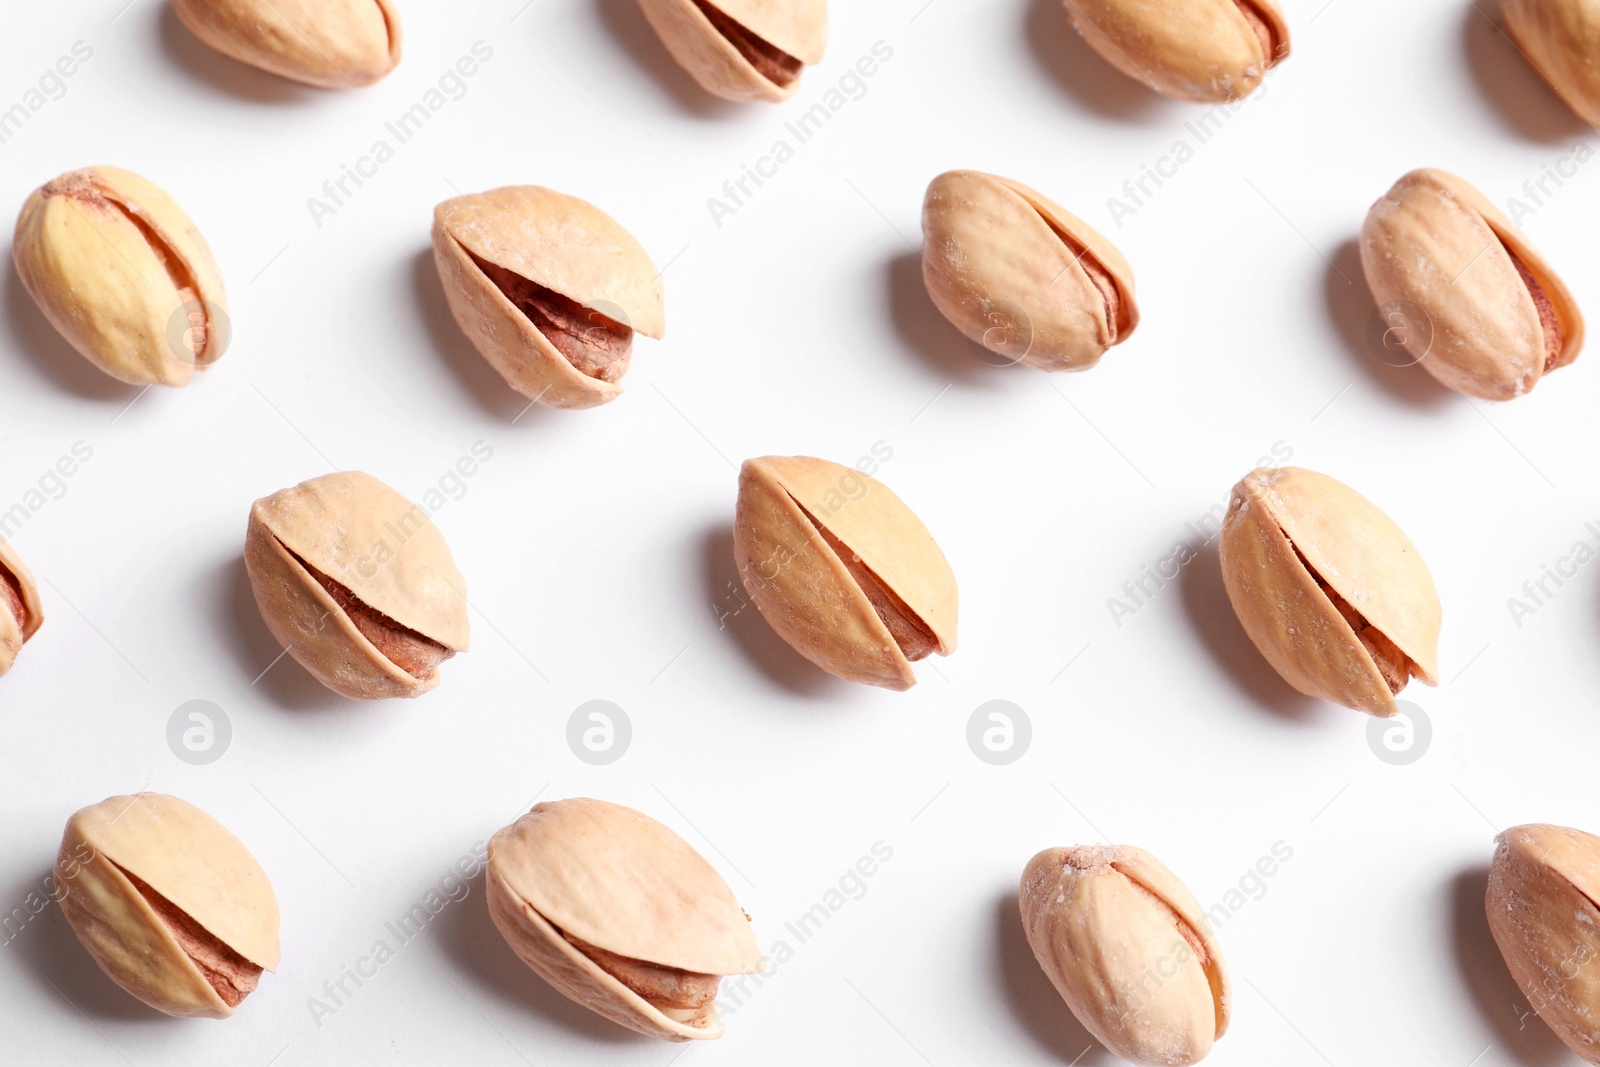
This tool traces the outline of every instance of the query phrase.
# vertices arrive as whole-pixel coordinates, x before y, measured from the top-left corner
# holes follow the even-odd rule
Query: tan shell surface
[[[1258,87],[1267,70],[1290,54],[1288,25],[1276,0],[1252,0],[1279,43],[1278,55],[1269,57],[1236,0],[1066,0],[1067,14],[1083,38],[1113,66],[1165,95],[1194,102],[1220,102],[1247,96]]]
[[[10,544],[0,538],[0,569],[10,574],[16,579],[24,615],[20,627],[12,614],[0,602],[0,677],[11,669],[22,647],[38,630],[43,622],[44,614],[36,585],[29,571]]]
[[[1600,65],[1595,62],[1596,41],[1600,41],[1600,6],[1590,0],[1501,0],[1500,8],[1507,30],[1519,49],[1551,87],[1579,116],[1592,125],[1600,122]]]
[[[98,166],[63,174],[35,191],[22,207],[14,233],[13,256],[20,278],[48,320],[79,352],[110,375],[131,384],[183,385],[191,379],[197,364],[176,355],[168,335],[173,319],[186,302],[162,258],[134,219],[148,227],[194,281],[197,299],[226,310],[226,296],[214,258],[194,223],[163,190],[134,173],[114,167]],[[199,354],[202,367],[221,354],[213,350],[218,331],[210,330],[213,347]]]
[[[1512,250],[1546,291],[1566,336],[1559,366],[1575,360],[1584,343],[1585,323],[1572,294],[1505,215],[1467,182],[1437,169],[1420,169],[1404,175],[1369,211],[1359,239],[1364,272],[1377,303],[1409,301],[1426,312],[1430,330],[1408,330],[1408,352],[1444,385],[1470,395],[1493,400],[1508,400],[1531,390],[1545,372],[1545,343],[1537,308],[1507,249]]]
[[[717,27],[692,0],[640,0],[641,10],[675,60],[708,92],[727,100],[780,102],[795,95],[800,79],[781,85],[764,76]],[[827,0],[730,0],[713,5],[752,33],[810,66],[820,61],[827,41]]]
[[[1150,854],[1128,845],[1046,849],[1033,857],[1022,875],[1019,898],[1025,934],[1040,964],[1078,1020],[1113,1053],[1138,1065],[1188,1065],[1203,1059],[1228,1027],[1231,994],[1225,964],[1197,901],[1177,877]],[[1151,973],[1164,976],[1155,989],[1150,988]]]
[[[172,0],[173,9],[184,24],[209,46],[230,57],[283,77],[322,88],[342,89],[368,86],[388,75],[400,61],[402,34],[398,14],[391,0]]]
[[[924,251],[923,276],[932,300],[944,315],[973,341],[984,345],[996,314],[1010,320],[1018,309],[1025,318],[1031,342],[1020,361],[1043,370],[1080,370],[1095,365],[1109,347],[1124,340],[1137,326],[1139,317],[1131,270],[1122,254],[1094,229],[1026,185],[975,171],[951,171],[936,177],[927,189],[923,209]],[[1063,233],[1111,275],[1120,296],[1118,322],[1108,321],[1105,301]]]
[[[1491,932],[1516,982],[1544,1022],[1586,1063],[1600,1063],[1600,884],[1600,837],[1565,827],[1536,824],[1513,827],[1498,836],[1486,897],[1486,911]]]

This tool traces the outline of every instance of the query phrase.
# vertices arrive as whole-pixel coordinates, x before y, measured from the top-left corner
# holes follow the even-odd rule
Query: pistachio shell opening
[[[7,542],[0,540],[0,675],[4,675],[11,669],[23,645],[37,632],[43,621],[43,614],[36,587],[30,573]]]
[[[399,17],[391,0],[172,0],[172,8],[186,27],[210,47],[231,58],[288,79],[321,88],[342,89],[365,87],[382,79],[398,65],[401,57],[402,32]]]
[[[826,42],[827,0],[640,0],[643,12],[677,62],[709,93],[735,101],[763,100],[775,103],[789,98],[796,92],[804,66],[820,62]]]
[[[1258,87],[1266,73],[1291,54],[1288,24],[1276,0],[1067,0],[1066,7],[1071,23],[1089,45],[1117,69],[1169,97],[1200,103],[1219,103],[1246,97]]]

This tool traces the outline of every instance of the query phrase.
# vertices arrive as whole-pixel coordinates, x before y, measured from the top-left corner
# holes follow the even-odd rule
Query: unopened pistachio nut
[[[1506,401],[1530,391],[1546,374],[1577,359],[1584,340],[1585,324],[1572,294],[1511,221],[1479,191],[1458,177],[1436,169],[1420,169],[1404,175],[1370,210],[1361,232],[1360,249],[1366,280],[1383,313],[1390,317],[1391,334],[1420,365],[1446,386],[1474,397]]]
[[[827,41],[827,0],[639,0],[644,13],[676,61],[709,93],[734,101],[762,100],[775,102],[787,99],[796,93],[804,67],[821,61]]]
[[[1600,68],[1593,59],[1600,46],[1600,8],[1590,0],[1501,0],[1500,8],[1507,31],[1521,53],[1570,108],[1591,125],[1600,123]]]
[[[634,331],[659,339],[665,331],[661,276],[640,244],[611,217],[583,200],[536,186],[513,186],[451,199],[436,207],[432,235],[435,260],[451,310],[464,334],[515,390],[541,403],[560,408],[587,408],[610,402],[623,392],[619,381],[629,367]]]
[[[38,591],[30,573],[9,543],[0,538],[0,676],[9,673],[22,647],[40,628],[44,617]]]
[[[934,304],[966,336],[1010,362],[1019,362],[1044,370],[1083,370],[1096,364],[1107,349],[1129,337],[1140,322],[1131,268],[1116,247],[1092,228],[1025,184],[974,171],[960,170],[941,174],[928,186],[923,208],[923,277]]]
[[[103,971],[122,988],[151,1007],[173,1016],[225,1018],[257,987],[262,970],[274,971],[279,961],[279,913],[270,881],[243,844],[211,816],[179,798],[149,792],[113,797],[73,814],[66,826],[53,874],[57,900],[77,937]]]
[[[250,511],[244,556],[256,602],[271,633],[301,665],[332,691],[356,699],[419,696],[440,684],[439,664],[470,647],[465,584],[444,539],[424,509],[366,473],[342,472],[314,478],[256,501]]]
[[[107,374],[130,384],[180,386],[223,355],[229,332],[223,283],[209,248],[193,222],[166,193],[142,177],[117,167],[97,166],[64,174],[36,190],[23,205],[14,233],[13,256],[20,278],[45,316],[71,345]]]
[[[1300,692],[1379,716],[1396,715],[1395,697],[1414,676],[1429,685],[1437,685],[1437,648],[1442,609],[1432,577],[1413,543],[1386,514],[1345,484],[1315,471],[1286,467],[1255,469],[1234,487],[1220,540],[1221,568],[1229,598],[1247,635],[1284,680]]]
[[[1111,1052],[1140,1067],[1180,1067],[1201,1061],[1227,1030],[1230,1014],[1230,983],[1220,948],[1198,902],[1184,884],[1151,854],[1130,845],[1045,849],[1032,858],[1022,876],[1019,900],[1025,935],[1039,963],[1078,1021]]]
[[[1277,0],[1065,0],[1069,18],[1084,40],[1117,69],[1169,97],[1199,103],[1215,103],[1246,97],[1259,86],[1266,72],[1290,55],[1290,30]]]
[[[1485,898],[1490,931],[1514,979],[1540,1018],[1587,1064],[1600,1064],[1600,837],[1578,830],[1543,824],[1515,826],[1498,835]]]
[[[956,581],[941,550],[919,518],[885,485],[857,470],[818,458],[769,456],[745,461],[740,472],[734,535],[736,561],[741,579],[765,619],[784,640],[822,669],[844,679],[905,691],[916,683],[910,663],[934,652],[947,656],[956,649],[957,595]]]
[[[392,0],[172,0],[172,7],[182,22],[208,46],[234,59],[288,79],[323,88],[358,88],[378,82],[398,65],[401,53],[401,25]]]
[[[661,823],[622,805],[582,798],[542,803],[492,837],[488,845],[487,902],[491,918],[517,956],[562,995],[615,1022],[645,1035],[676,1041],[719,1038],[725,1029],[715,1002],[723,976],[758,973],[764,964],[748,919],[724,879],[687,842]]]

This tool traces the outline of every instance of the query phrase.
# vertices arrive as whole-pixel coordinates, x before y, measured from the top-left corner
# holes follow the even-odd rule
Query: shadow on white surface
[[[683,111],[695,117],[713,119],[729,116],[744,106],[763,106],[759,103],[743,105],[714,96],[699,86],[674,59],[646,19],[637,0],[595,0],[600,18],[612,37],[635,65],[647,71]]]
[[[1061,1063],[1087,1067],[1118,1064],[1123,1062],[1107,1051],[1077,1020],[1040,966],[1027,942],[1021,919],[1016,892],[1008,890],[997,898],[994,911],[996,931],[996,968],[1006,994],[1004,1000],[1021,1026],[1041,1048],[1053,1054]]]
[[[1546,143],[1569,143],[1591,132],[1591,128],[1562,102],[1492,18],[1499,5],[1468,3],[1462,5],[1462,44],[1466,61],[1478,89],[1509,128],[1521,136]]]
[[[114,402],[119,408],[138,395],[139,387],[122,383],[94,366],[58,333],[34,302],[11,264],[9,253],[3,268],[6,288],[4,320],[13,346],[38,375],[64,391],[86,399]],[[41,177],[41,183],[55,175]]]
[[[333,91],[304,86],[227,57],[208,46],[185,27],[170,5],[162,3],[156,16],[148,6],[141,9],[160,19],[158,33],[161,50],[173,66],[209,89],[251,102],[272,105],[307,100],[318,93]]]
[[[1456,395],[1420,366],[1394,366],[1382,361],[1372,347],[1382,335],[1379,309],[1366,283],[1357,239],[1350,239],[1341,244],[1331,258],[1325,277],[1325,299],[1329,316],[1355,367],[1373,382],[1404,402],[1422,407],[1439,407],[1451,401]]]
[[[940,376],[958,381],[964,387],[997,388],[1006,383],[1005,375],[1017,373],[1025,367],[988,365],[979,355],[983,350],[947,320],[932,301],[923,278],[921,252],[906,251],[888,260],[886,275],[892,322],[905,347],[915,353],[927,367]]]
[[[1073,97],[1076,102],[1106,117],[1125,121],[1159,114],[1167,109],[1167,101],[1157,93],[1115,68],[1089,46],[1073,27],[1061,0],[1029,0],[1029,9],[1021,30],[1029,50],[1038,64],[1061,89]]]
[[[215,590],[209,632],[215,635],[234,663],[238,677],[279,708],[297,711],[355,710],[373,702],[348,700],[327,689],[283,650],[267,628],[256,603],[242,555],[226,559],[211,571],[209,587]]]

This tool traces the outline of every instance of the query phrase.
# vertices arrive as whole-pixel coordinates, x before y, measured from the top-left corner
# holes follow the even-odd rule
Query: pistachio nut
[[[1600,836],[1553,825],[1531,824],[1513,827],[1498,835],[1486,893],[1486,909],[1491,933],[1513,977],[1541,1019],[1585,1062],[1600,1065]]]
[[[676,61],[708,92],[731,101],[781,101],[795,95],[804,67],[821,61],[827,41],[827,0],[683,0],[639,0],[644,14]]]
[[[424,509],[366,473],[342,472],[314,478],[256,501],[250,511],[244,556],[256,602],[271,633],[303,667],[334,692],[355,699],[419,696],[440,684],[439,664],[469,647],[466,587],[444,539]]]
[[[487,900],[491,919],[519,958],[561,994],[609,1019],[642,1034],[675,1041],[719,1038],[724,1030],[715,1002],[722,976],[757,973],[764,964],[749,922],[726,882],[690,845],[663,824],[625,806],[581,798],[542,803],[492,837],[488,845]]]
[[[136,174],[114,167],[98,166],[66,173],[37,189],[23,205],[14,234],[13,259],[24,285],[50,323],[84,356],[111,376],[130,384],[182,386],[190,381],[197,367],[204,368],[220,358],[228,340],[224,286],[209,248],[193,222],[163,190]]]
[[[1220,538],[1221,567],[1229,598],[1247,635],[1284,680],[1302,693],[1380,716],[1396,715],[1395,697],[1414,676],[1430,686],[1437,684],[1437,645],[1442,611],[1432,577],[1413,543],[1389,517],[1344,483],[1314,471],[1288,467],[1255,469],[1234,487]]]
[[[1095,365],[1107,349],[1125,340],[1140,323],[1131,268],[1116,247],[1087,224],[1023,184],[972,170],[941,173],[928,187],[923,208],[923,278],[933,302],[948,320],[975,342],[1008,360],[1047,370],[1083,370]]]
[[[1267,72],[1290,55],[1290,30],[1277,0],[1064,0],[1070,21],[1087,43],[1117,69],[1169,97],[1200,103],[1215,103],[1244,98],[1256,89]]]
[[[38,631],[43,621],[43,613],[37,589],[30,573],[8,542],[0,538],[0,676],[8,673],[25,643]]]
[[[1584,340],[1584,320],[1571,293],[1511,221],[1480,192],[1461,179],[1437,169],[1420,169],[1404,175],[1370,210],[1361,232],[1360,253],[1368,285],[1410,356],[1444,385],[1468,395],[1493,400],[1509,400],[1531,390],[1544,375],[1577,359]]]
[[[1595,50],[1600,44],[1600,8],[1588,0],[1501,0],[1500,7],[1506,29],[1518,49],[1563,101],[1591,126],[1600,123],[1600,70],[1593,61]]]
[[[934,652],[947,656],[956,649],[957,587],[948,563],[922,521],[885,485],[857,470],[817,458],[769,456],[745,461],[740,471],[734,533],[736,562],[743,584],[768,623],[790,645],[821,668],[841,678],[897,690],[909,689],[916,680],[910,664]]]
[[[173,1016],[225,1018],[257,987],[262,970],[274,971],[279,961],[279,912],[267,875],[239,840],[211,816],[177,797],[145,792],[130,796],[115,796],[74,813],[66,826],[53,874],[56,895],[67,921],[97,964],[118,985],[149,1006]]]
[[[172,7],[182,22],[207,45],[231,58],[288,79],[323,88],[357,88],[373,84],[389,74],[400,62],[402,28],[392,0],[172,0]]]
[[[1227,1030],[1230,1013],[1230,982],[1220,949],[1200,905],[1184,884],[1151,854],[1133,846],[1082,846],[1046,849],[1033,857],[1022,874],[1019,901],[1025,935],[1040,965],[1079,1022],[1112,1053],[1142,1067],[1189,1065],[1201,1061]]]
[[[434,257],[452,313],[465,335],[515,390],[541,403],[562,408],[588,408],[612,401],[623,391],[619,382],[629,366],[634,331],[659,339],[664,333],[663,293],[659,273],[640,244],[612,218],[583,200],[536,186],[514,186],[451,199],[436,207],[432,232]]]

